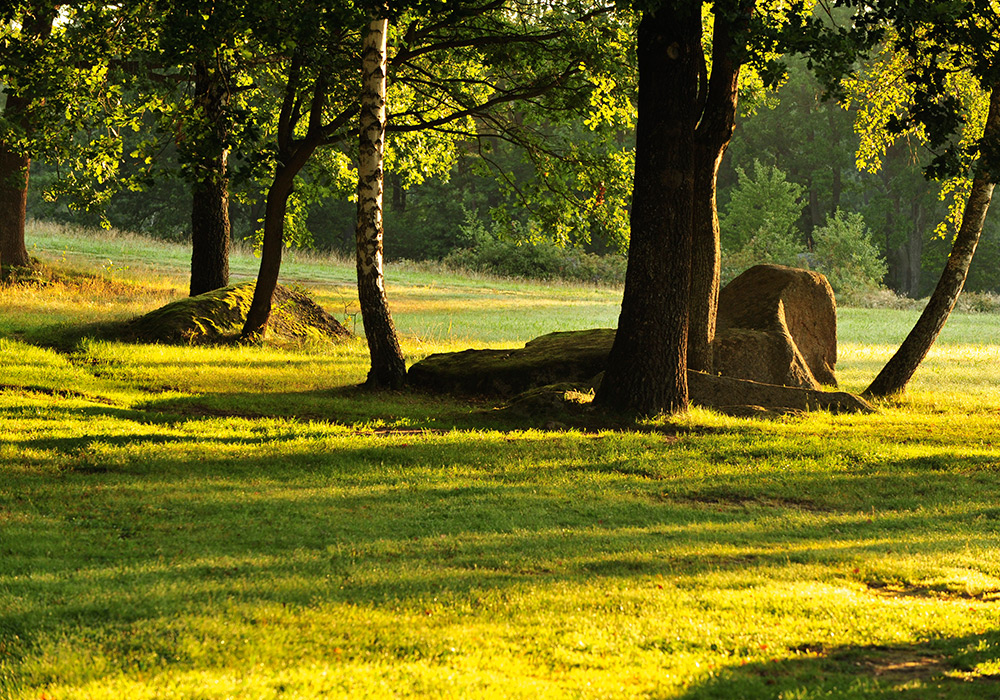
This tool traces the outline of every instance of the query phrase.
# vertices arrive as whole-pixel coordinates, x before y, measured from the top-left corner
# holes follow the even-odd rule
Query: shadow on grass
[[[930,700],[934,698],[981,700],[1000,697],[1000,675],[994,671],[1000,661],[1000,631],[991,631],[959,637],[944,637],[918,644],[891,646],[878,645],[825,647],[806,645],[796,651],[802,655],[796,658],[727,665],[680,696],[684,700],[738,700],[742,698],[864,698],[872,700]]]
[[[169,617],[272,605],[293,610],[333,604],[419,609],[432,599],[461,611],[488,590],[516,616],[518,591],[545,586],[622,584],[662,577],[692,592],[719,573],[732,589],[804,577],[865,595],[994,601],[1000,591],[968,591],[960,581],[929,584],[908,580],[907,557],[942,557],[931,569],[968,566],[967,553],[996,550],[1000,492],[989,458],[951,453],[879,463],[875,471],[864,460],[869,445],[780,441],[750,429],[700,440],[644,435],[524,435],[459,433],[416,439],[330,432],[329,426],[257,427],[232,436],[205,436],[194,419],[187,434],[168,423],[143,435],[40,436],[19,442],[26,452],[54,451],[59,473],[6,472],[0,492],[0,595],[10,601],[0,613],[0,637],[19,639],[5,654],[14,663],[41,639],[69,637],[83,630],[117,629]],[[977,676],[966,687],[942,675],[956,669],[962,639],[898,649],[875,647],[803,648],[801,659],[725,667],[686,698],[813,697],[857,682],[868,697],[925,698],[905,683],[946,683],[959,690],[988,682]],[[371,401],[355,411],[370,417],[378,400],[395,415],[396,398],[345,389],[334,394],[343,403]],[[102,415],[137,420],[135,412],[88,406],[82,420]],[[910,670],[916,676],[896,683],[890,661],[895,653]],[[817,461],[833,452],[842,460],[835,471]]]
[[[214,438],[157,434],[136,437],[54,438],[22,442],[27,450],[52,449],[64,452],[57,483],[47,474],[11,474],[0,507],[7,517],[0,553],[9,591],[40,601],[120,567],[114,578],[131,590],[177,589],[172,605],[203,602],[198,583],[239,581],[240,596],[299,603],[321,596],[348,601],[415,599],[445,591],[460,596],[481,585],[501,587],[537,580],[580,580],[591,577],[678,576],[690,578],[721,571],[750,574],[804,565],[829,567],[868,589],[890,594],[898,582],[885,562],[917,551],[925,555],[997,546],[998,487],[971,480],[956,492],[954,474],[924,469],[918,459],[897,464],[887,474],[866,476],[803,470],[771,473],[768,478],[740,480],[740,467],[715,472],[712,479],[658,459],[623,460],[616,447],[597,440],[566,443],[544,438],[475,442],[439,435],[431,443],[390,443],[368,436],[356,447],[345,440],[304,442],[299,432],[258,438]],[[34,612],[53,622],[59,614],[42,606]],[[946,586],[927,595],[966,595]]]

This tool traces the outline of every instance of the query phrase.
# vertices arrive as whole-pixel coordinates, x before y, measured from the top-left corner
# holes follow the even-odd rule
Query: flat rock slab
[[[486,350],[467,350],[459,352],[434,354],[411,366],[408,372],[408,381],[413,386],[437,392],[510,398],[530,389],[565,382],[578,383],[591,381],[604,370],[615,335],[615,329],[591,329],[591,330],[551,333],[529,341],[522,349]]]
[[[468,350],[460,352],[434,354],[413,365],[408,372],[408,381],[412,386],[435,392],[487,396],[510,399],[532,389],[549,385],[569,383],[584,391],[592,388],[605,368],[615,336],[615,329],[592,329],[583,331],[557,332],[536,338],[519,349],[491,350]],[[826,410],[837,412],[874,412],[874,407],[853,394],[773,385],[691,371],[688,375],[691,403],[707,407],[730,410],[738,406],[751,406],[779,412]]]

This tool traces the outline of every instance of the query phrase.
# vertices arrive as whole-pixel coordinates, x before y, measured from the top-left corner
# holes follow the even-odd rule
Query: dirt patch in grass
[[[865,585],[873,594],[885,597],[908,598],[933,598],[949,600],[992,601],[1000,600],[1000,590],[987,590],[976,592],[965,591],[943,586],[911,585],[879,581],[866,581]]]

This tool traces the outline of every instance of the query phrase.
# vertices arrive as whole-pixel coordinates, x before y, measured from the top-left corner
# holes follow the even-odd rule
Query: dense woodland
[[[614,275],[614,259],[627,251],[622,312],[599,405],[647,414],[687,407],[687,369],[710,371],[719,285],[754,263],[771,262],[819,270],[843,297],[885,287],[914,298],[935,290],[919,323],[899,354],[902,363],[868,388],[876,396],[902,391],[964,289],[996,291],[997,230],[984,224],[993,190],[1000,96],[993,93],[996,8],[978,3],[838,2],[637,2],[630,6],[583,2],[536,3],[529,0],[409,0],[396,3],[202,3],[190,0],[116,4],[32,1],[12,6],[2,16],[4,105],[0,155],[0,262],[9,267],[30,265],[24,238],[25,216],[112,225],[192,240],[191,295],[226,286],[233,237],[259,245],[262,262],[242,337],[252,340],[265,332],[284,247],[352,248],[356,254],[360,303],[372,359],[370,386],[401,387],[406,373],[383,284],[383,258],[437,259],[505,274],[538,275],[583,267],[582,279]]]

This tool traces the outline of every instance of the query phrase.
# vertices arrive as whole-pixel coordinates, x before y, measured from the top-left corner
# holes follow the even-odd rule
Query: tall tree
[[[0,126],[0,265],[7,267],[25,267],[31,264],[25,241],[25,228],[27,193],[31,155],[30,139],[34,128],[31,111],[32,102],[42,96],[33,94],[32,81],[26,77],[32,63],[39,61],[45,52],[57,11],[55,3],[38,1],[0,18],[4,25],[0,30],[5,50],[2,62],[5,103]]]
[[[161,139],[169,139],[191,193],[190,234],[192,248],[189,292],[192,296],[228,285],[231,235],[230,209],[230,161],[234,147],[242,150],[235,155],[247,160],[260,145],[254,138],[260,128],[257,121],[266,121],[270,115],[237,108],[236,96],[258,88],[247,75],[251,66],[268,58],[255,55],[247,40],[254,17],[245,0],[157,0],[144,12],[134,13],[135,31],[146,33],[150,38],[143,60],[140,92],[144,99],[157,106]],[[147,150],[161,153],[163,146],[155,141],[147,144]],[[162,170],[167,166],[151,156],[150,168]]]
[[[360,138],[358,168],[356,251],[358,293],[372,364],[367,381],[368,386],[398,388],[404,383],[406,372],[405,363],[388,305],[383,277],[383,217],[384,157],[386,130],[386,86],[388,19],[378,19],[370,22],[363,37],[360,110]]]
[[[231,241],[231,226],[229,212],[229,126],[226,114],[231,97],[231,72],[220,55],[214,62],[203,60],[195,61],[194,102],[206,128],[198,157],[191,157],[193,172],[191,219],[192,254],[191,259],[190,295],[194,296],[229,285],[229,252]]]
[[[888,122],[891,132],[918,130],[937,155],[926,170],[930,177],[962,177],[966,173],[973,173],[951,252],[935,290],[910,334],[865,392],[869,396],[887,396],[902,393],[948,319],[963,288],[980,237],[1000,169],[1000,60],[996,48],[1000,30],[1000,13],[994,3],[928,0],[918,4],[896,0],[883,0],[877,3],[862,3],[864,12],[859,13],[859,29],[878,39],[884,37],[887,26],[892,28],[888,39],[908,57],[906,97]],[[962,77],[971,78],[973,90],[988,94],[988,105],[981,131],[974,133],[976,94],[969,95],[970,82]]]
[[[617,410],[631,410],[646,414],[685,410],[688,398],[686,357],[694,217],[696,129],[699,118],[699,78],[704,59],[701,44],[701,3],[663,3],[658,9],[644,12],[638,26],[637,45],[639,80],[636,158],[631,215],[631,235],[622,310],[606,373],[594,401]]]
[[[121,87],[109,78],[109,67],[130,51],[134,42],[117,19],[119,6],[100,3],[41,0],[29,0],[0,6],[0,79],[6,99],[0,126],[0,251],[3,265],[29,265],[24,238],[25,200],[30,162],[39,159],[60,167],[60,176],[46,194],[65,196],[76,209],[98,204],[111,193],[121,154],[120,130],[136,126],[135,113],[123,102]]]
[[[959,230],[954,240],[952,249],[938,283],[916,323],[901,345],[865,391],[865,396],[882,397],[902,393],[930,349],[945,324],[961,293],[982,232],[997,178],[996,163],[983,163],[972,182]],[[1000,146],[1000,84],[994,86],[990,94],[989,111],[983,135],[985,141]]]
[[[688,406],[687,380],[689,338],[694,367],[710,370],[719,277],[719,249],[715,191],[719,163],[733,133],[739,76],[742,66],[752,59],[760,62],[772,40],[772,28],[788,16],[787,8],[741,0],[711,2],[711,62],[707,58],[704,38],[703,1],[637,3],[641,12],[637,41],[639,72],[639,103],[628,267],[619,326],[605,378],[594,401],[610,408],[648,414],[683,411]]]

